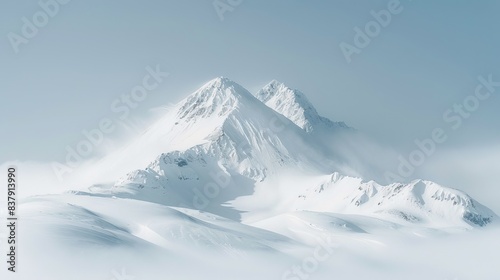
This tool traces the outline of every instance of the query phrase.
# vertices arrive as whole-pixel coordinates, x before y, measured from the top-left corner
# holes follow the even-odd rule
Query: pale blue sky
[[[500,80],[500,40],[498,36],[500,1],[401,1],[402,10],[360,54],[354,54],[352,63],[347,63],[339,47],[340,42],[353,43],[354,27],[362,27],[373,18],[369,11],[385,9],[389,1],[279,1],[245,0],[220,20],[210,0],[146,1],[123,1],[71,0],[26,44],[20,45],[18,55],[13,50],[6,35],[10,32],[21,33],[22,17],[31,18],[40,8],[37,1],[1,1],[0,6],[0,62],[0,75],[2,150],[0,161],[15,160],[63,161],[66,145],[73,145],[82,139],[81,129],[94,129],[103,117],[114,117],[109,104],[140,83],[146,72],[144,67],[158,65],[171,75],[131,114],[139,119],[153,108],[177,101],[208,80],[221,75],[232,79],[254,92],[273,78],[303,91],[322,114],[334,120],[342,120],[382,142],[407,152],[414,148],[413,139],[429,136],[433,128],[443,126],[442,114],[455,103],[460,102],[476,88],[478,75],[493,74],[494,80]],[[480,106],[459,130],[452,132],[443,149],[469,149],[499,145],[500,93]]]

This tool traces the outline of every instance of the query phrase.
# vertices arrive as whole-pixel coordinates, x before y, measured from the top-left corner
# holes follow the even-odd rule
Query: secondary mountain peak
[[[290,88],[281,82],[273,80],[256,93],[257,100],[258,99],[269,107],[288,118],[298,126],[310,133],[318,126],[349,128],[344,122],[334,122],[324,117],[320,116],[315,108],[303,93],[298,90]]]
[[[278,97],[285,100],[279,100],[284,101],[286,100],[291,101],[295,101],[300,103],[315,113],[316,110],[308,100],[303,93],[297,90],[290,88],[283,83],[276,80],[272,80],[257,93],[257,98],[261,101],[265,103],[269,101],[274,98]]]

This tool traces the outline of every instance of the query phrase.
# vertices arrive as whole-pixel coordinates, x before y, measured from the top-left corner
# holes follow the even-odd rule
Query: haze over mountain
[[[341,122],[335,122],[320,116],[304,94],[274,80],[257,93],[257,99],[241,86],[226,78],[220,77],[209,82],[178,104],[176,109],[153,125],[134,145],[133,151],[152,150],[156,152],[155,159],[144,168],[133,172],[115,184],[111,190],[112,194],[133,193],[143,199],[175,206],[210,207],[209,211],[225,216],[228,207],[246,212],[244,216],[261,215],[268,216],[298,209],[341,213],[377,215],[387,219],[400,218],[419,223],[433,223],[441,219],[444,223],[463,221],[473,225],[487,225],[495,215],[489,210],[463,193],[442,187],[432,182],[416,181],[406,185],[399,183],[383,186],[371,181],[340,175],[353,173],[354,168],[347,159],[336,155],[336,142],[330,143],[324,139],[332,139],[338,134],[347,139],[356,137],[356,132]],[[215,187],[207,187],[211,182]]]
[[[22,238],[35,241],[32,231],[40,234],[43,245],[29,240],[30,248],[40,254],[53,244],[56,261],[75,248],[75,244],[90,244],[81,254],[103,253],[104,248],[111,248],[104,258],[86,261],[98,268],[84,277],[97,277],[109,265],[124,263],[135,268],[128,259],[116,256],[139,253],[153,256],[140,261],[140,265],[161,260],[167,263],[177,261],[183,264],[175,268],[175,275],[191,275],[187,279],[195,279],[214,268],[201,265],[208,259],[215,258],[222,262],[236,263],[228,273],[258,265],[265,268],[265,260],[273,260],[275,267],[256,272],[249,271],[243,278],[288,279],[305,279],[287,268],[321,243],[329,243],[326,250],[333,259],[346,263],[342,270],[332,264],[319,272],[319,280],[336,275],[345,279],[385,275],[371,262],[380,262],[382,267],[398,264],[407,270],[395,270],[390,274],[392,278],[421,279],[430,275],[444,275],[450,271],[427,261],[416,253],[405,262],[398,259],[400,244],[419,242],[431,247],[447,248],[440,238],[468,234],[464,242],[471,242],[481,233],[490,239],[499,229],[497,214],[463,192],[424,180],[383,185],[373,180],[371,174],[377,173],[377,160],[355,145],[362,142],[357,131],[346,124],[321,117],[304,94],[274,80],[254,95],[238,84],[224,77],[219,77],[210,81],[180,102],[124,149],[103,159],[97,167],[123,175],[117,181],[90,186],[88,191],[73,191],[65,194],[39,196],[26,199],[21,205],[26,225]],[[492,275],[493,265],[484,269],[461,270],[461,275]],[[413,275],[406,274],[416,258],[427,269]],[[147,271],[138,269],[136,273],[148,279],[161,279],[160,274],[149,275]],[[479,258],[472,263],[492,263],[490,258]],[[380,258],[379,253],[388,249],[389,257]],[[320,261],[316,260],[316,268],[307,270],[309,274],[315,273]],[[31,257],[27,262],[35,265],[37,258]],[[189,271],[190,266],[200,267],[200,271]],[[78,262],[69,262],[68,267],[78,266]],[[28,246],[20,248],[27,256]],[[351,273],[361,268],[359,276]],[[404,247],[412,252],[417,247]]]

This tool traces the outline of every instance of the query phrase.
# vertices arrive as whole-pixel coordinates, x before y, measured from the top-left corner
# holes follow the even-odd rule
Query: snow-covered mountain
[[[42,279],[39,275],[53,275],[56,267],[60,279],[165,279],[165,275],[177,279],[305,279],[314,274],[316,279],[445,279],[457,271],[467,279],[495,279],[496,262],[500,248],[496,240],[500,228],[497,215],[463,192],[423,180],[383,185],[363,175],[376,172],[376,158],[369,161],[362,149],[358,132],[342,122],[335,122],[321,116],[302,93],[274,80],[254,95],[233,81],[220,77],[210,81],[180,102],[126,147],[95,164],[97,169],[122,175],[115,182],[92,185],[87,191],[72,191],[66,194],[31,197],[21,202],[19,208],[22,219],[20,255],[25,257],[22,263],[36,273],[21,272],[18,279]],[[6,236],[6,227],[1,227],[0,236]],[[125,278],[125,269],[134,276]],[[458,252],[450,257],[449,250]]]
[[[426,181],[415,181],[408,184],[399,183],[383,186],[375,182],[348,175],[357,166],[350,166],[348,161],[335,153],[335,147],[330,148],[319,135],[334,136],[352,130],[342,122],[334,122],[320,115],[303,94],[273,80],[254,96],[238,84],[226,78],[220,77],[207,83],[178,104],[175,109],[150,127],[129,149],[143,154],[132,154],[134,158],[144,158],[144,154],[150,156],[150,163],[124,176],[110,188],[94,188],[93,191],[124,197],[139,199],[168,205],[205,210],[229,218],[251,222],[296,210],[365,215],[391,221],[431,227],[476,226],[485,226],[497,218],[494,213],[464,193]]]

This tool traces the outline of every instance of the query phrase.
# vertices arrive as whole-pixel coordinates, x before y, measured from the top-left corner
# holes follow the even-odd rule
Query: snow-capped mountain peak
[[[215,115],[221,116],[225,115],[233,110],[241,99],[255,99],[245,88],[225,77],[218,77],[208,82],[180,103],[182,104],[178,112],[178,119],[206,118]]]

